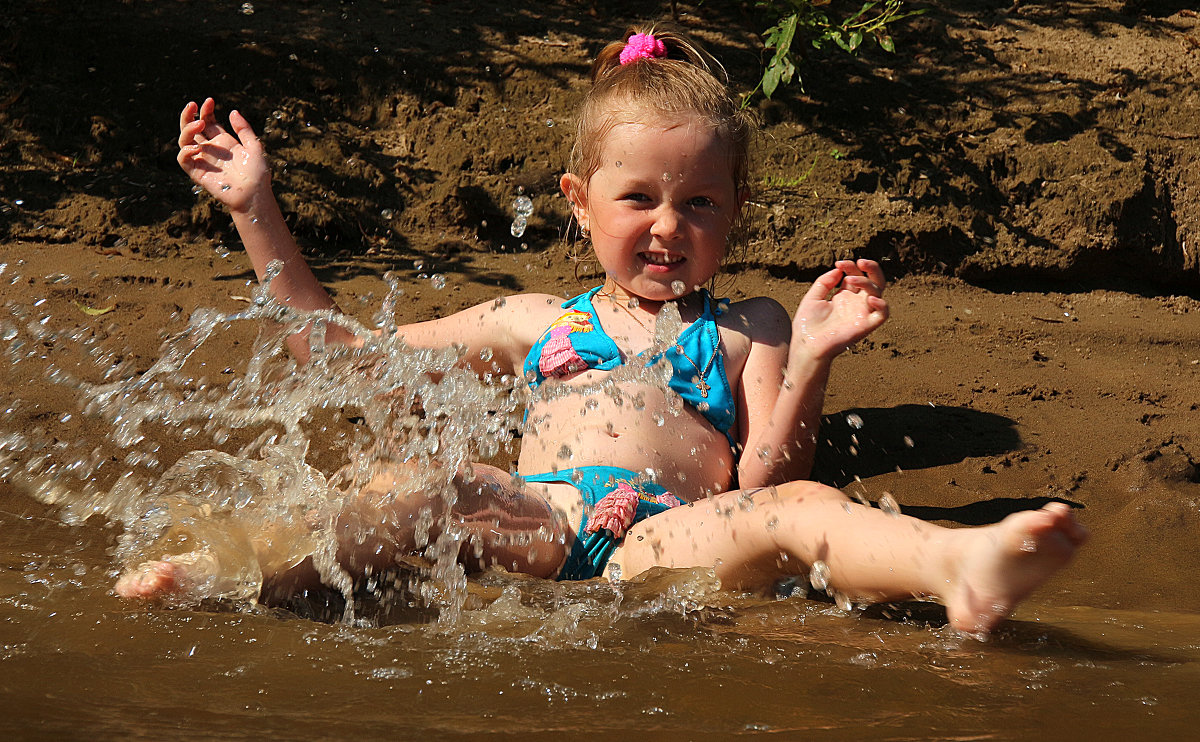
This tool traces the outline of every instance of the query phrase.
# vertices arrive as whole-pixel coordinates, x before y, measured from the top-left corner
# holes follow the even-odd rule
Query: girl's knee
[[[850,501],[846,495],[840,490],[815,482],[803,480],[799,480],[780,485],[774,488],[779,501],[792,506],[806,503],[811,504],[825,504],[834,503],[839,504]]]

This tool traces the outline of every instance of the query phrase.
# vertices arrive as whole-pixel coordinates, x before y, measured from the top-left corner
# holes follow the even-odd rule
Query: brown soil
[[[909,21],[897,33],[897,52],[813,53],[802,70],[805,85],[756,102],[764,124],[747,247],[732,267],[730,293],[768,293],[793,306],[818,268],[848,254],[878,258],[898,281],[889,291],[894,316],[888,325],[838,363],[830,394],[820,477],[875,499],[886,489],[913,515],[975,524],[1053,496],[1076,503],[1096,538],[1048,600],[1200,611],[1200,553],[1191,545],[1200,522],[1200,319],[1200,19],[1184,0],[1063,2],[963,0]],[[156,353],[157,330],[198,305],[233,308],[248,276],[228,219],[209,199],[194,196],[174,160],[178,111],[187,100],[209,95],[244,112],[261,133],[276,164],[276,193],[316,268],[349,309],[369,317],[386,269],[409,281],[415,319],[519,290],[571,293],[581,287],[560,237],[567,215],[557,187],[589,58],[640,13],[669,18],[669,4],[554,2],[516,7],[448,1],[259,3],[249,15],[239,2],[44,2],[0,10],[0,257],[5,303],[48,298],[57,309],[116,306],[99,320],[147,359]],[[742,90],[754,86],[765,20],[750,2],[679,3],[679,23],[723,60]],[[54,391],[29,387],[27,408],[4,423],[21,426],[63,404]],[[522,239],[509,235],[513,199],[523,190],[536,208]],[[448,287],[436,292],[424,276],[445,273]]]

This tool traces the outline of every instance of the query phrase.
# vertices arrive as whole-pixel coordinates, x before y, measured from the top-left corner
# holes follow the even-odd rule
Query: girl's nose
[[[665,202],[658,207],[651,230],[651,234],[661,240],[671,240],[680,236],[680,225],[681,221],[679,213],[671,203]]]

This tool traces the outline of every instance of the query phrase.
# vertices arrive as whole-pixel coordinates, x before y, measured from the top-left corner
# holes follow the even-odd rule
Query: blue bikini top
[[[717,312],[713,311],[713,299],[706,290],[700,289],[704,304],[702,315],[684,330],[671,348],[645,360],[647,367],[665,358],[673,370],[667,386],[695,408],[736,448],[736,442],[732,434],[736,421],[735,399],[726,375],[716,319],[724,310],[723,302],[717,302]],[[602,328],[591,299],[603,287],[598,287],[562,303],[562,308],[568,310],[558,318],[532,347],[524,362],[524,372],[534,390],[552,376],[561,378],[589,369],[610,370],[623,364],[625,360],[615,342]]]

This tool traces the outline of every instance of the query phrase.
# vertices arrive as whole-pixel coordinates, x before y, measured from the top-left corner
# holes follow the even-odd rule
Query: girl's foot
[[[196,551],[170,556],[163,560],[145,562],[121,576],[114,587],[115,594],[124,598],[145,600],[185,594],[190,598],[198,599],[203,598],[239,597],[237,590],[240,583],[229,577],[221,577],[220,564],[214,554],[208,549],[201,549]]]
[[[119,597],[130,599],[151,599],[173,593],[182,589],[183,579],[183,570],[179,565],[168,561],[149,561],[120,576],[113,589]]]
[[[1076,549],[1086,541],[1089,532],[1074,519],[1068,504],[1054,502],[1039,510],[1014,513],[999,523],[972,534],[957,567],[958,580],[944,598],[951,627],[968,633],[988,633],[1010,614],[1019,602],[1071,560]]]

